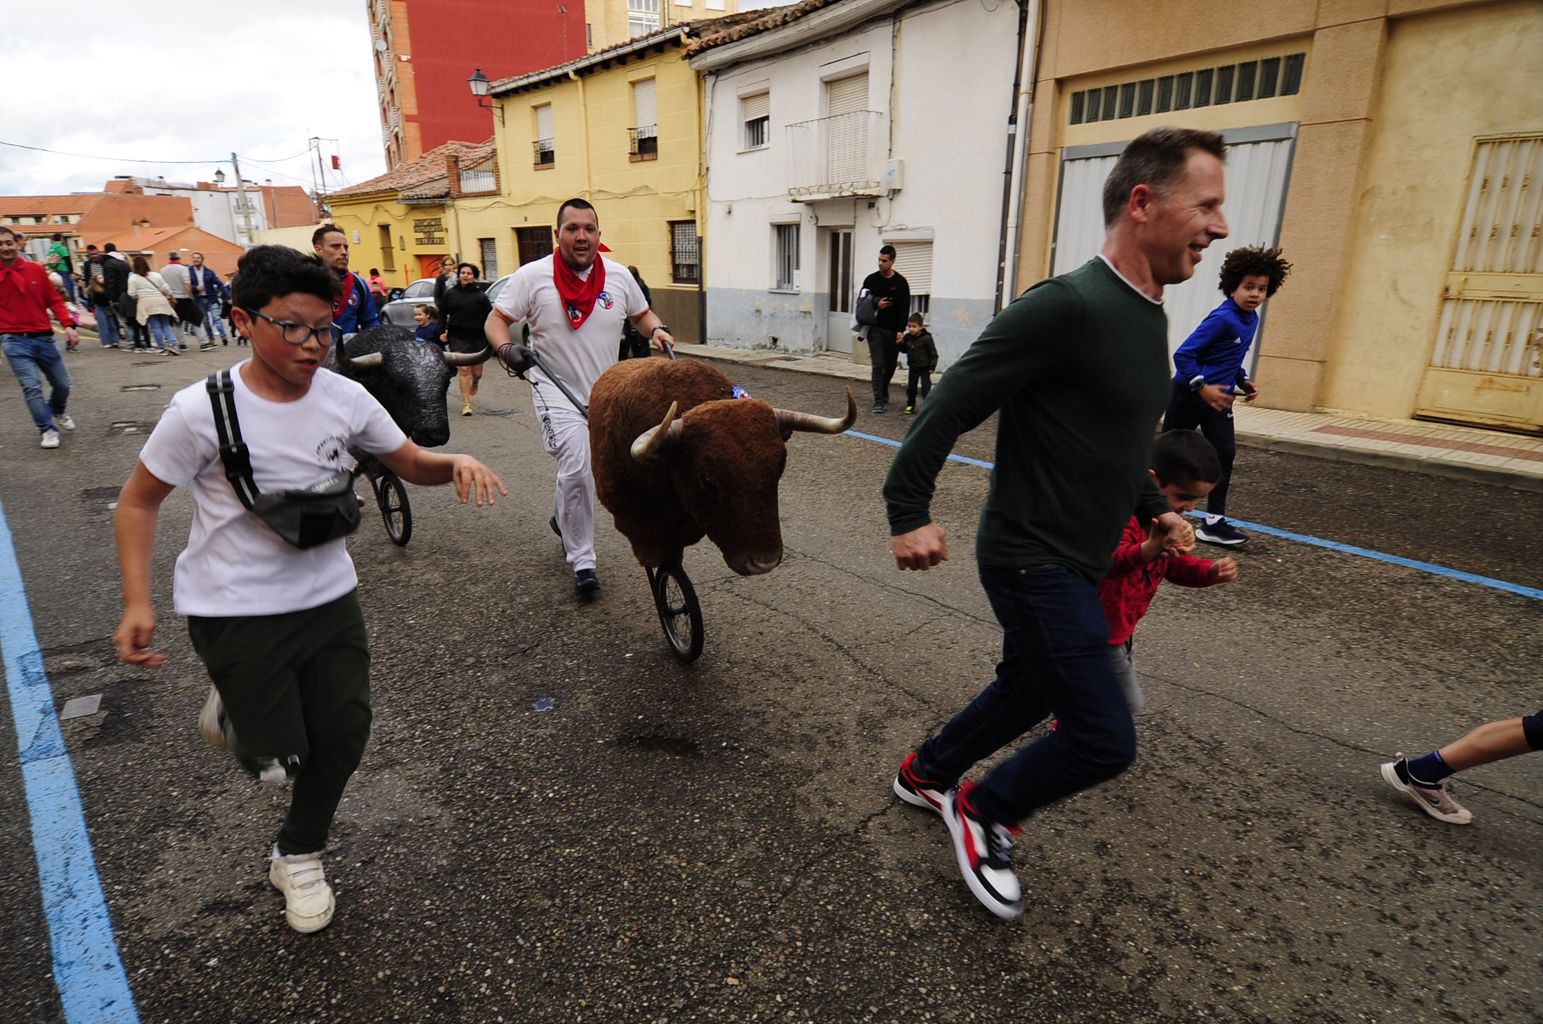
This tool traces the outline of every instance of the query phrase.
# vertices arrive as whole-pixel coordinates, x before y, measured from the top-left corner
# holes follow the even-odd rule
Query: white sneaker
[[[320,852],[291,855],[280,855],[275,844],[271,852],[270,881],[284,895],[286,902],[285,915],[290,928],[301,933],[311,933],[326,927],[331,921],[335,906],[333,893],[325,878]]]
[[[66,413],[61,413],[54,417],[56,426],[65,431],[74,431],[77,426],[76,422],[73,417]]]
[[[60,447],[60,436],[58,430],[54,429],[49,429],[42,432],[40,443],[40,447],[46,449],[56,449]]]

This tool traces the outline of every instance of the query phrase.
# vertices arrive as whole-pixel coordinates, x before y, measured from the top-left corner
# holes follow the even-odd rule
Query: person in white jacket
[[[161,274],[151,270],[145,256],[135,256],[132,262],[132,269],[127,286],[127,294],[135,300],[135,315],[137,320],[148,327],[153,342],[163,355],[179,355],[172,323],[175,314],[171,292]]]

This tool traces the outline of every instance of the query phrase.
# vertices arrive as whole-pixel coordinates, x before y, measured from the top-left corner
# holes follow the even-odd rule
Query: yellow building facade
[[[738,11],[738,0],[585,0],[584,9],[587,48],[592,53],[627,43],[634,38],[655,33],[672,25],[690,21],[720,17]]]
[[[496,82],[492,86],[502,221],[497,235],[500,265],[511,268],[551,252],[556,211],[564,198],[581,197],[595,205],[603,238],[615,261],[636,267],[653,294],[653,307],[682,342],[702,339],[701,234],[700,218],[702,184],[700,94],[697,77],[680,55],[691,38],[686,27],[676,27],[544,72]]]
[[[1220,298],[1213,263],[1236,244],[1280,244],[1295,267],[1283,290],[1267,304],[1255,350],[1263,405],[1289,409],[1336,409],[1391,418],[1423,417],[1543,433],[1543,202],[1543,4],[1473,0],[1283,0],[1259,16],[1218,16],[1216,6],[1195,0],[1162,0],[1136,14],[1119,0],[1048,0],[1035,71],[1015,283],[1018,289],[1091,256],[1103,225],[1089,201],[1123,142],[1162,123],[1224,131],[1230,143],[1227,212],[1234,236],[1213,246],[1195,281],[1169,290],[1170,342],[1188,332]]]
[[[351,238],[350,268],[362,272],[378,267],[389,287],[403,287],[424,277],[432,277],[444,256],[477,264],[489,281],[513,268],[499,268],[497,241],[506,230],[509,213],[499,189],[493,141],[476,144],[451,141],[383,175],[332,194],[328,199],[333,222]]]

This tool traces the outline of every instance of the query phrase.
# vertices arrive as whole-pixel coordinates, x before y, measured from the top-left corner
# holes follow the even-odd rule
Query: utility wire
[[[15,148],[75,158],[122,162],[166,165],[217,164],[229,162],[229,155],[203,160],[176,160],[132,158],[63,152],[46,148],[0,140],[0,145]],[[274,160],[259,161],[254,159],[250,162],[280,163],[310,154],[310,148],[302,152]]]

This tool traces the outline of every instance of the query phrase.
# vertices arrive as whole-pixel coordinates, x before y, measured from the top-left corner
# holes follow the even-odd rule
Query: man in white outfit
[[[515,369],[528,371],[544,449],[558,461],[552,527],[559,534],[581,598],[590,599],[600,590],[594,548],[594,489],[586,418],[543,371],[529,366],[519,346],[509,345],[509,325],[522,321],[529,327],[531,348],[586,408],[592,385],[615,362],[624,319],[657,348],[674,341],[625,266],[599,256],[601,233],[595,208],[582,198],[565,200],[557,212],[555,253],[521,266],[500,294],[484,326],[489,344]]]

